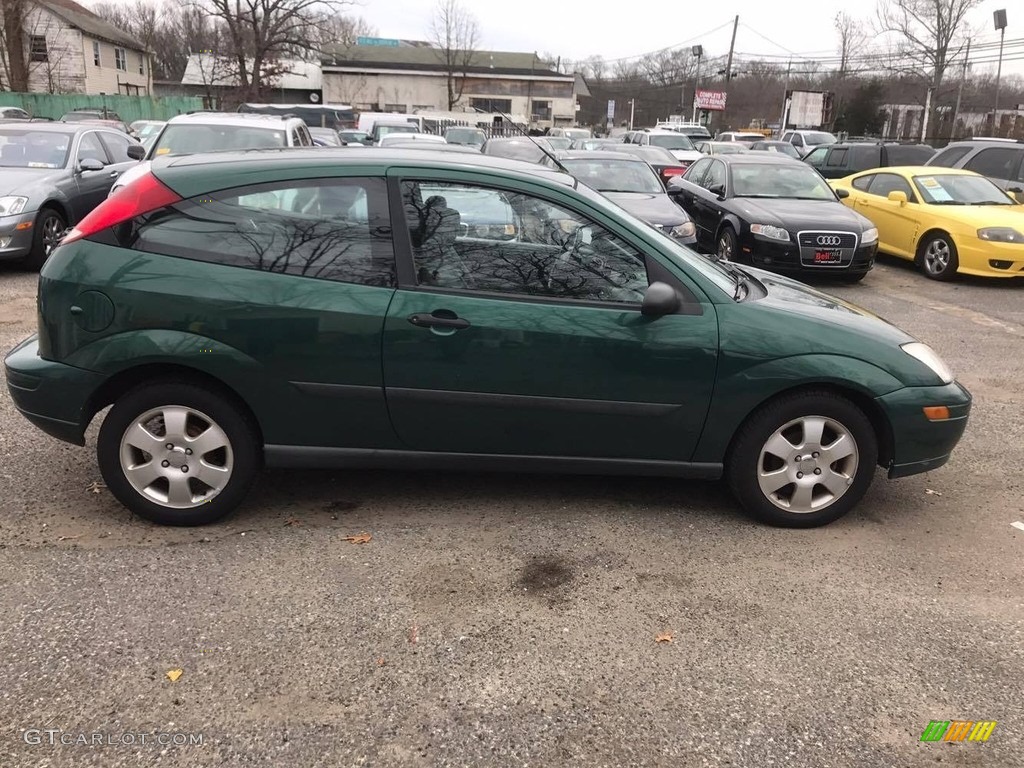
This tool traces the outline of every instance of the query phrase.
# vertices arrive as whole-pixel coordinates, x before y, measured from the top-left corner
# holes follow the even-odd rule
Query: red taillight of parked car
[[[687,166],[680,166],[678,167],[667,167],[662,169],[661,173],[664,180],[666,180],[683,175],[687,170]]]
[[[181,201],[181,197],[159,181],[152,173],[147,173],[118,190],[104,201],[85,217],[62,239],[61,244],[68,244],[139,216]]]

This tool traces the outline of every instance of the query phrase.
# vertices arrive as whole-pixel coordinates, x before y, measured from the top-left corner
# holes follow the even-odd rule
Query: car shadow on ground
[[[986,277],[960,274],[950,281],[937,281],[927,278],[912,261],[886,254],[879,254],[876,261],[876,266],[881,265],[897,270],[902,274],[919,280],[922,286],[937,285],[945,285],[953,288],[960,287],[974,287],[994,289],[1015,289],[1024,286],[1024,275],[1017,279],[996,277]],[[869,287],[871,278],[870,271],[863,284]]]

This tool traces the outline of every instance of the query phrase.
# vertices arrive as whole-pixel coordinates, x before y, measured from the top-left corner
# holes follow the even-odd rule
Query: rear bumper
[[[964,432],[968,421],[972,400],[970,393],[959,383],[955,382],[944,386],[903,388],[876,399],[886,413],[892,430],[893,442],[888,474],[890,480],[933,470],[945,464]],[[928,420],[922,409],[929,406],[947,406],[950,418],[936,421]]]
[[[84,433],[92,414],[88,412],[88,404],[91,396],[105,379],[101,374],[46,360],[38,355],[38,337],[33,335],[15,347],[4,359],[8,389],[16,407],[28,420],[44,432],[60,440],[78,445],[85,445]]]

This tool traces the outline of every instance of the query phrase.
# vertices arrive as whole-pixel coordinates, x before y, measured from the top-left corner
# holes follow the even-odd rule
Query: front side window
[[[712,161],[707,173],[701,182],[701,186],[709,190],[717,186],[724,188],[726,184],[726,169],[724,163],[717,161]]]
[[[78,155],[78,160],[89,159],[101,161],[104,165],[108,164],[108,158],[96,132],[90,132],[82,135],[79,146]]]
[[[985,148],[967,162],[964,167],[984,176],[1000,179],[1011,179],[1015,165],[1020,161],[1020,155],[1021,151],[1015,148]]]
[[[121,48],[115,48],[115,65],[118,70],[127,71],[127,58],[125,49]]]
[[[133,162],[127,152],[129,146],[133,143],[126,136],[105,132],[100,135],[101,140],[106,147],[113,163]]]
[[[845,165],[848,152],[848,149],[844,148],[842,149],[835,149],[828,153],[825,165],[827,167],[841,167]]]
[[[263,271],[373,286],[394,286],[394,258],[384,179],[375,178],[349,178],[278,182],[198,196],[114,227],[117,244],[136,250]]]
[[[916,199],[908,182],[903,177],[889,173],[880,173],[875,175],[870,185],[867,190],[869,194],[883,197],[887,197],[890,192],[897,191],[901,191],[905,193],[909,201],[914,202]]]
[[[712,161],[710,158],[703,158],[692,165],[684,175],[685,180],[689,181],[695,184],[701,185],[702,180],[708,169]]]
[[[926,163],[929,165],[953,168],[959,161],[971,151],[971,146],[962,146],[960,147],[950,147],[940,152]]]
[[[597,302],[640,304],[648,284],[644,259],[638,251],[602,227],[572,211],[527,194],[472,185],[426,181],[406,181],[401,184],[406,221],[413,250],[418,284],[430,287]]]

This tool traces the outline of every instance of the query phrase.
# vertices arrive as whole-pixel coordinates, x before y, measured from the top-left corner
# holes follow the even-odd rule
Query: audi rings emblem
[[[841,237],[836,235],[829,236],[827,235],[822,235],[817,237],[816,242],[818,246],[839,246],[841,243]]]

